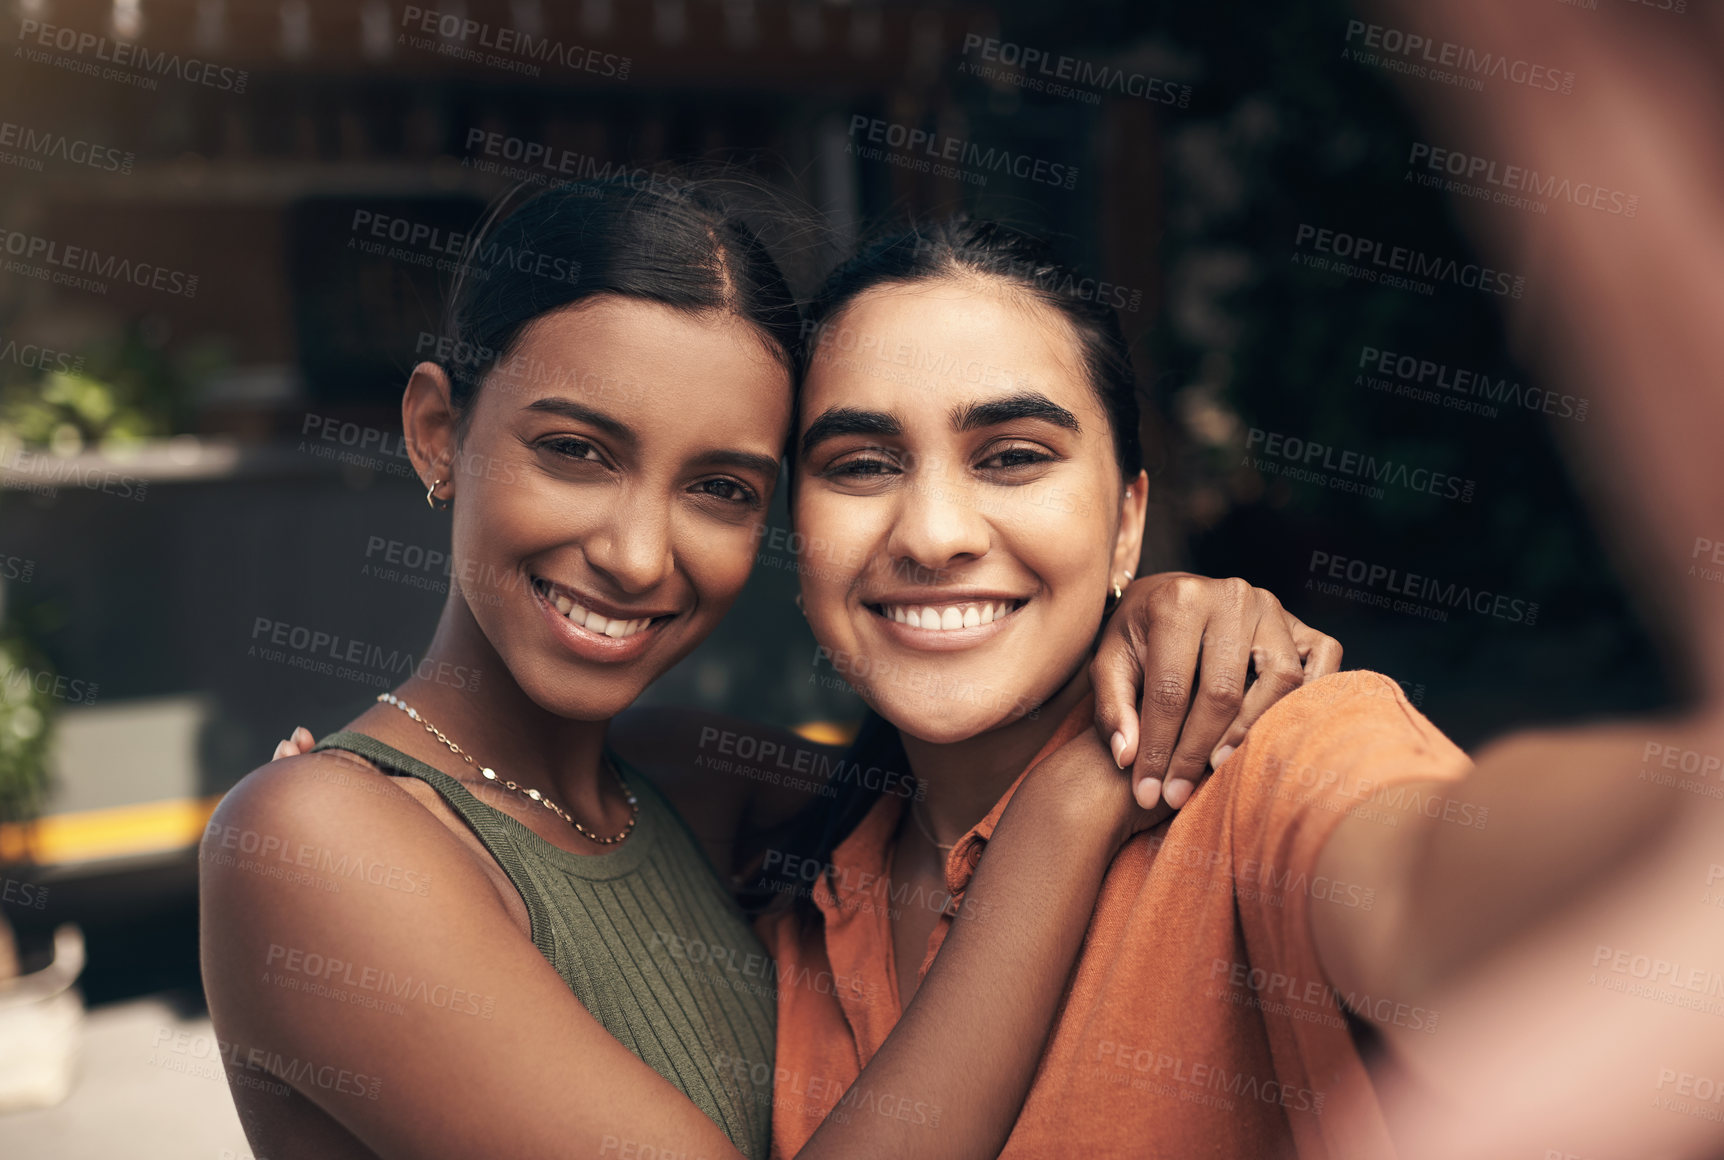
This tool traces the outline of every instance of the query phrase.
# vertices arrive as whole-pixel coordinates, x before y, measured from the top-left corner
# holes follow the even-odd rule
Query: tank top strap
[[[413,777],[429,785],[464,821],[509,878],[527,908],[534,944],[548,961],[555,962],[551,925],[546,902],[524,866],[521,849],[504,823],[506,816],[481,802],[455,778],[372,737],[357,731],[347,730],[326,736],[311,752],[334,749],[356,754],[387,774]]]

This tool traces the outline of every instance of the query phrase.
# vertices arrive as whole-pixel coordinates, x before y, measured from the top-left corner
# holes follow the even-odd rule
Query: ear
[[[452,468],[458,452],[457,416],[452,403],[449,378],[441,367],[431,362],[421,362],[415,366],[402,398],[402,418],[404,438],[409,455],[422,484],[428,488],[441,479],[446,487],[439,493],[446,499],[453,499],[457,472]]]
[[[1147,506],[1148,478],[1146,472],[1140,471],[1124,490],[1120,502],[1120,519],[1111,564],[1110,583],[1117,581],[1123,584],[1126,573],[1139,574],[1140,562]]]

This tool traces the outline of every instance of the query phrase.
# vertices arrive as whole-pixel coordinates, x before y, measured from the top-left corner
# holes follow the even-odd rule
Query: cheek
[[[714,529],[709,525],[689,526],[680,538],[677,554],[683,570],[695,592],[703,609],[715,609],[720,615],[739,595],[751,573],[760,539],[760,525]]]
[[[864,546],[871,536],[854,504],[848,504],[830,495],[811,495],[804,489],[799,489],[798,500],[792,512],[793,541],[796,548],[799,579],[807,603],[821,593],[827,599],[842,599],[867,556]]]

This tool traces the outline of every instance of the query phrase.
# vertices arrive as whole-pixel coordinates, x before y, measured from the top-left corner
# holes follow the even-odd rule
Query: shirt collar
[[[983,819],[964,834],[955,844],[946,861],[946,886],[956,901],[966,889],[978,866],[987,841],[991,839],[1000,819],[1017,789],[1029,772],[1068,741],[1093,725],[1094,711],[1094,696],[1092,691],[1075,704],[1055,731]]]

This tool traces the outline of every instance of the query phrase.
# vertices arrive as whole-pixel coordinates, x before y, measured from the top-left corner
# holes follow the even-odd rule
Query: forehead
[[[824,329],[804,382],[804,414],[811,417],[832,406],[887,410],[909,417],[946,414],[953,406],[1027,390],[1038,391],[1085,419],[1085,429],[1104,429],[1100,407],[1091,390],[1074,331],[1057,311],[976,279],[943,279],[904,286],[883,286],[866,291]]]
[[[561,397],[596,408],[642,431],[675,427],[703,432],[709,441],[762,440],[778,448],[788,423],[791,400],[790,371],[768,350],[758,330],[732,314],[717,312],[694,314],[657,303],[607,294],[547,313],[528,323],[512,351],[494,356],[479,401],[505,417],[543,397]]]

